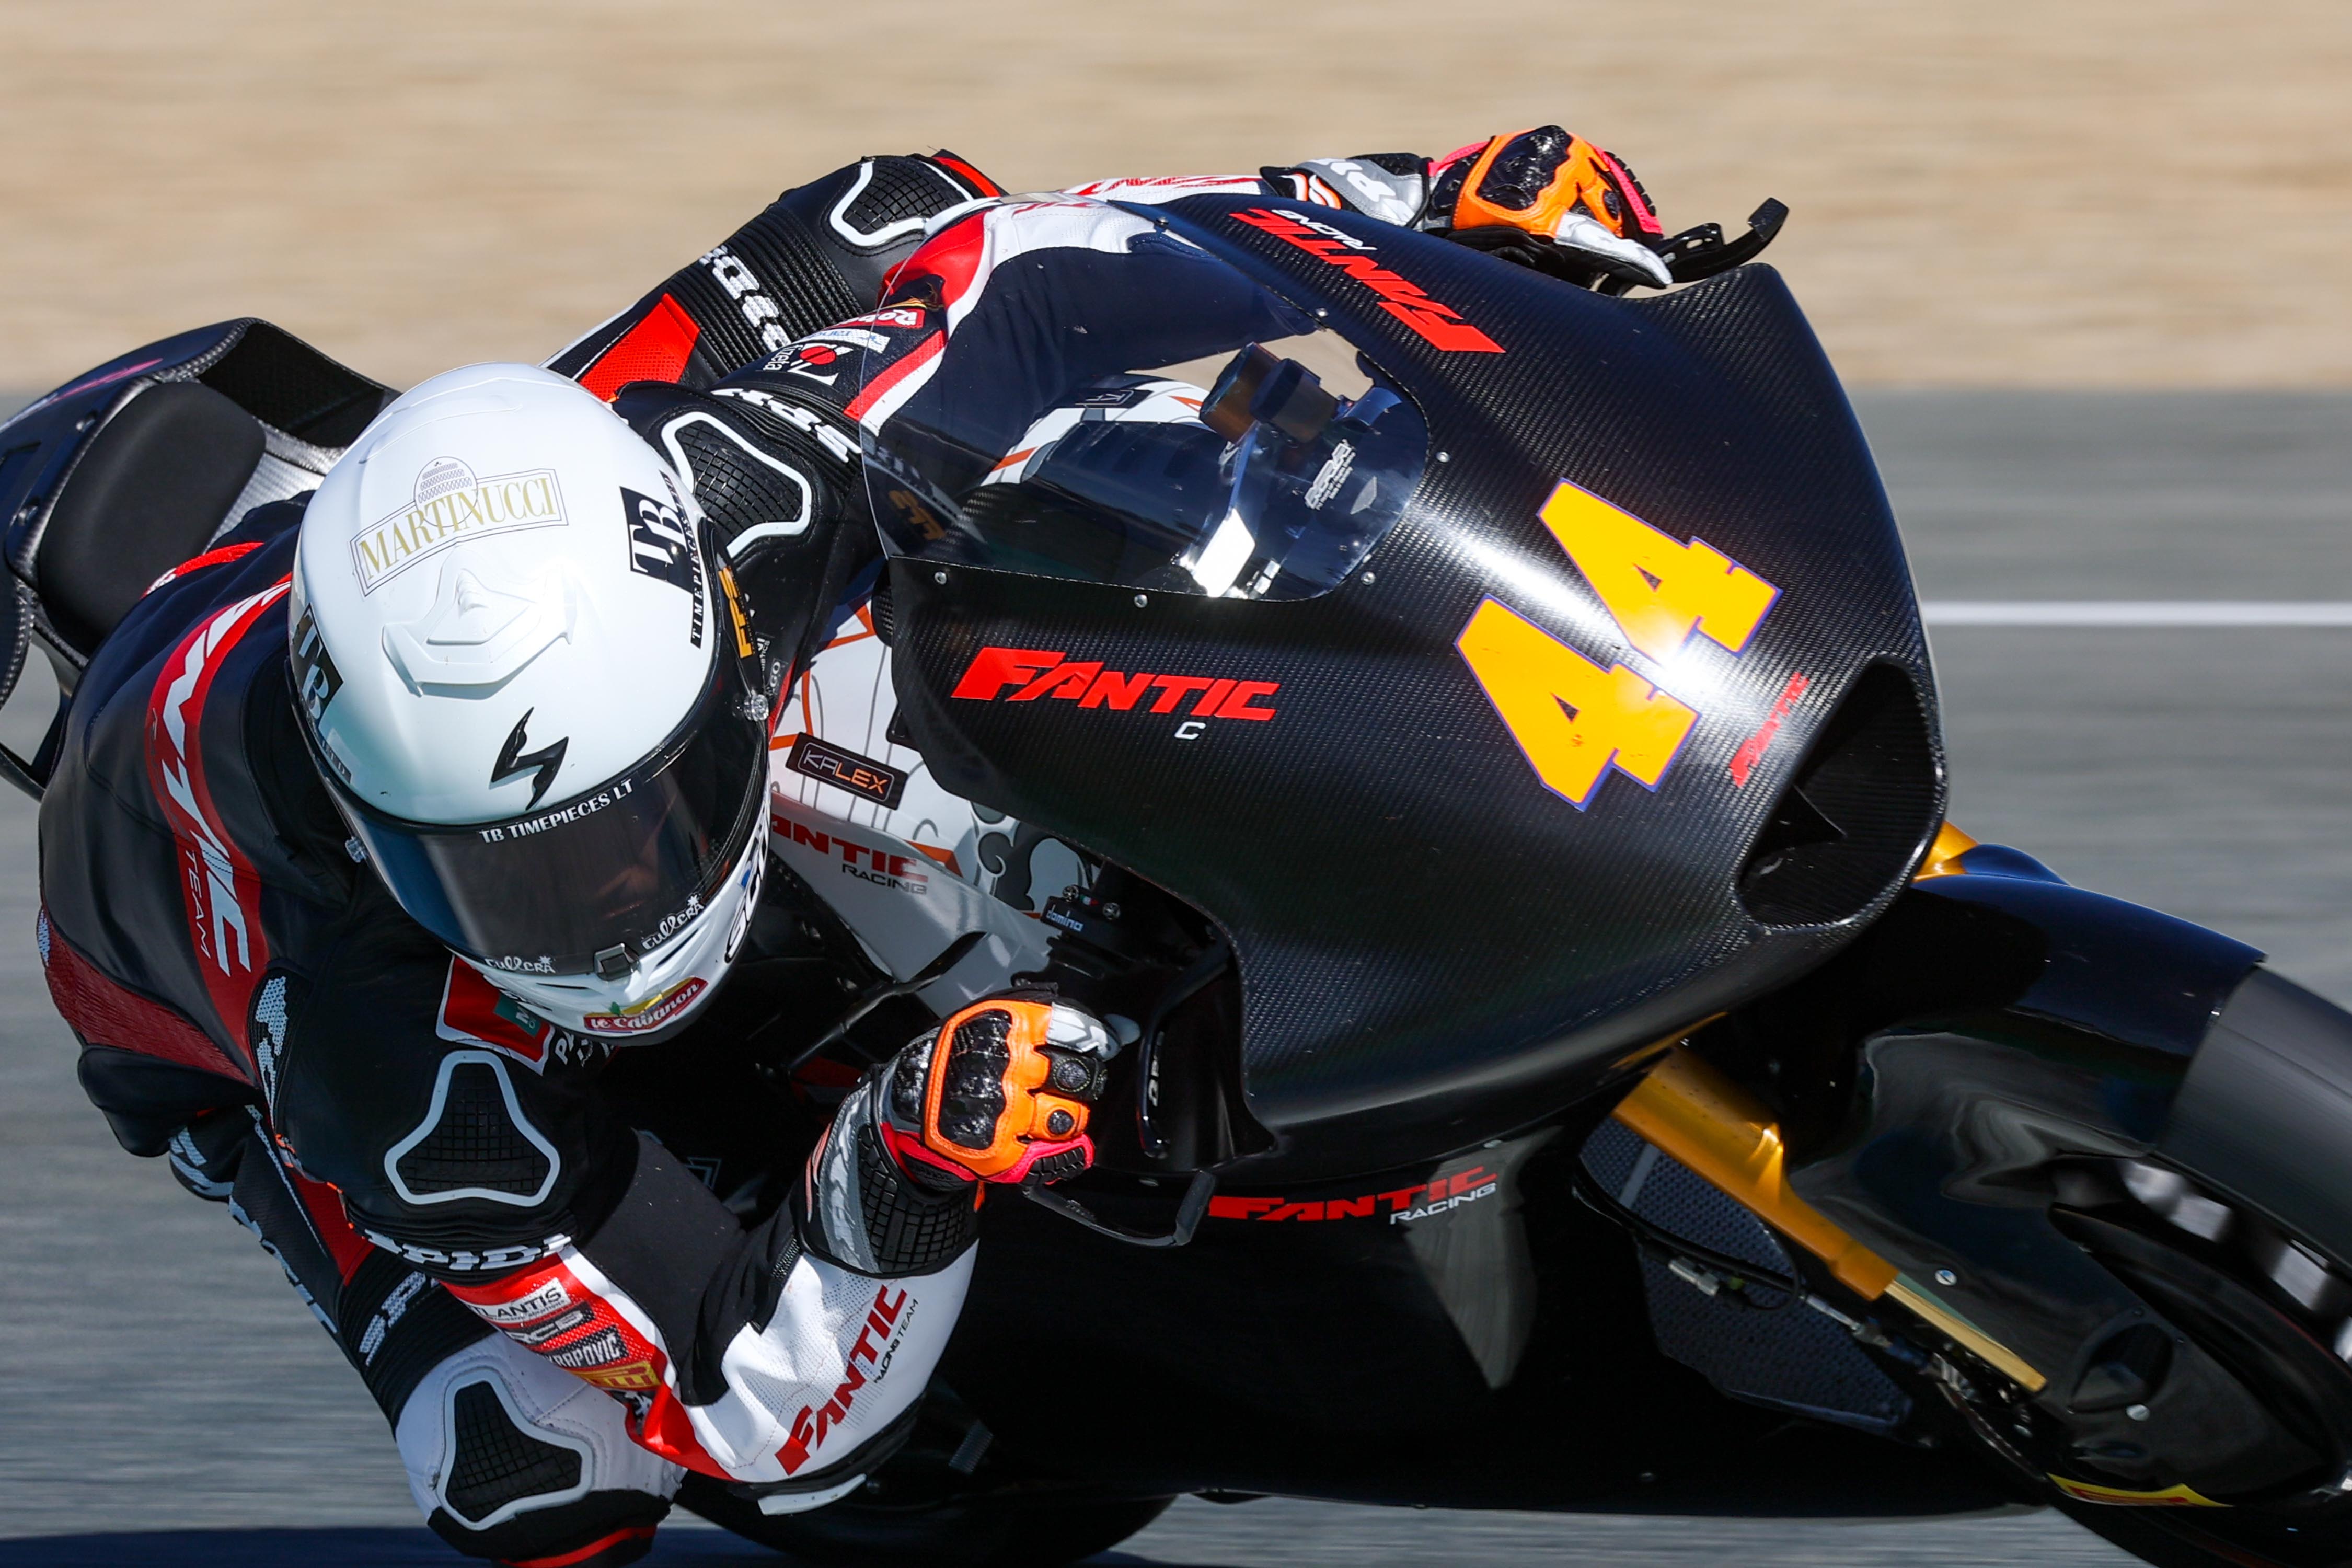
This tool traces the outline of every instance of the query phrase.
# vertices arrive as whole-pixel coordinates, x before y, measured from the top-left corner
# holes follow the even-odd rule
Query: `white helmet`
[[[766,706],[743,616],[707,521],[655,451],[594,396],[565,378],[522,364],[484,364],[428,379],[387,407],[332,468],[301,522],[289,607],[297,707],[331,795],[402,908],[501,989],[557,1026],[608,1038],[642,1037],[680,1023],[715,991],[748,925],[765,863]]]

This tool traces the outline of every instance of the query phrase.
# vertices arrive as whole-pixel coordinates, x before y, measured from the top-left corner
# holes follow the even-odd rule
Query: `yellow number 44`
[[[1543,783],[1582,810],[1612,765],[1652,789],[1659,785],[1700,714],[1623,665],[1604,668],[1496,600],[1486,599],[1460,634],[1455,646]],[[1655,660],[1677,654],[1696,630],[1735,653],[1744,648],[1777,597],[1777,587],[1698,540],[1685,543],[1563,479],[1541,510],[1541,518],[1603,601],[1631,646]]]
[[[1600,498],[1563,479],[1541,510],[1541,518],[1603,602],[1633,647],[1653,659],[1666,660],[1680,650],[1695,629],[1732,652],[1742,650],[1778,595],[1775,586],[1699,540],[1681,542]]]
[[[1612,763],[1653,789],[1659,784],[1698,716],[1695,710],[1653,686],[1622,664],[1604,668],[1496,600],[1487,599],[1474,615],[1455,644],[1544,784],[1583,809]]]

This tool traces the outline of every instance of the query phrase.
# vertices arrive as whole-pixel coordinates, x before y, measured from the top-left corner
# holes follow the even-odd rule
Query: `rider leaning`
[[[713,1004],[730,968],[779,952],[767,835],[768,735],[783,690],[872,574],[877,550],[856,479],[855,376],[823,374],[842,340],[802,341],[864,310],[941,214],[1001,194],[977,170],[945,155],[871,159],[794,191],[541,371],[490,365],[435,377],[387,408],[309,499],[259,508],[149,593],[90,662],[41,817],[44,957],[53,997],[82,1042],[81,1079],[128,1149],[153,1155],[259,1233],[381,1404],[431,1526],[462,1552],[512,1562],[614,1564],[640,1554],[689,1471],[788,1512],[843,1496],[904,1438],[971,1274],[981,1184],[1071,1175],[1092,1160],[1086,1119],[1110,1039],[1093,1017],[1039,992],[980,1000],[864,1078],[839,1105],[781,1204],[686,1164],[652,1135],[670,1062],[744,1018]],[[1102,182],[1077,194],[1142,203],[1213,190],[1269,195],[1518,244],[1541,236],[1552,268],[1665,279],[1647,197],[1612,156],[1550,128],[1480,142],[1441,160],[1378,154],[1227,178]]]

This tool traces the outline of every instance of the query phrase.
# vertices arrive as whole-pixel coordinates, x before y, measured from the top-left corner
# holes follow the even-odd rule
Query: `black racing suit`
[[[772,1499],[830,1496],[900,1442],[960,1304],[976,1223],[969,1198],[934,1196],[908,1184],[874,1134],[870,1079],[830,1121],[763,1078],[744,1045],[797,1005],[816,1024],[874,970],[807,889],[772,863],[734,984],[682,1030],[617,1053],[523,1013],[408,918],[362,859],[313,771],[291,707],[285,596],[302,499],[256,510],[148,594],[102,645],[77,687],[64,747],[41,811],[43,956],[53,997],[81,1042],[80,1079],[128,1151],[163,1155],[193,1191],[226,1201],[279,1259],[395,1426],[419,1502],[444,1538],[480,1556],[615,1563],[641,1552],[686,1470]],[[805,506],[813,526],[748,551],[736,563],[775,688],[870,588],[879,558],[858,481],[855,432],[836,405],[762,363],[809,332],[866,310],[936,214],[998,192],[971,167],[945,155],[869,159],[787,194],[723,243],[551,363],[616,405],[647,440],[685,443],[698,499],[722,535]],[[1329,203],[1351,175],[1410,219],[1427,184],[1418,160],[1384,159],[1159,187],[1248,189]],[[1091,191],[1150,200],[1149,184]]]

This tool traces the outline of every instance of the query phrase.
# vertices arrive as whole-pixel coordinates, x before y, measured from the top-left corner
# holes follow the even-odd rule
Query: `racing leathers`
[[[900,1442],[963,1298],[977,1226],[974,1175],[1050,1175],[1083,1163],[1064,1110],[1040,1110],[1026,1162],[992,1171],[922,1131],[922,1048],[857,1081],[829,1118],[793,1115],[728,1048],[774,1022],[774,997],[823,975],[853,989],[873,972],[806,889],[772,862],[738,964],[750,975],[687,1026],[662,1033],[624,1015],[573,1035],[525,1012],[403,914],[337,816],[298,733],[288,656],[287,582],[301,514],[301,498],[257,509],[149,591],[82,672],[42,816],[42,952],[52,996],[82,1043],[81,1081],[130,1152],[156,1156],[260,1235],[385,1410],[427,1520],[459,1550],[503,1560],[612,1564],[640,1552],[689,1472],[758,1497],[773,1512],[838,1498]],[[868,159],[794,191],[551,363],[601,395],[672,461],[719,531],[745,591],[773,692],[871,588],[878,557],[859,485],[856,413],[813,376],[828,327],[872,309],[886,276],[950,211],[1001,194],[970,164],[944,155]],[[1431,165],[1392,154],[1215,179],[1106,182],[1080,193],[1135,203],[1210,190],[1262,193],[1412,223],[1429,204]],[[1041,1041],[1085,1034],[1068,1022],[1022,1024]]]

